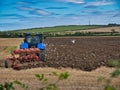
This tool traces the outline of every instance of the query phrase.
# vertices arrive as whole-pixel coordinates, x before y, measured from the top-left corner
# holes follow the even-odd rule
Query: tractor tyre
[[[39,56],[41,61],[45,62],[46,61],[45,58],[45,51],[43,49],[42,54],[41,52]]]
[[[6,61],[5,59],[4,64],[5,68],[8,68],[9,67],[7,59]]]

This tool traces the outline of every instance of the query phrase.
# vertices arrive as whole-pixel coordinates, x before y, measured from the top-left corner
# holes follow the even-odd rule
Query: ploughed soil
[[[107,65],[109,60],[120,59],[120,37],[59,37],[55,38],[51,37],[53,38],[47,38],[44,42],[46,45],[46,62],[45,62],[39,66],[48,67],[54,67],[56,68],[67,67],[84,70],[86,71],[90,71],[95,69],[101,66],[105,66]],[[1,43],[0,47],[1,53],[1,64],[3,63],[3,59],[8,56],[10,55],[10,50],[13,49],[18,46],[19,48],[20,41],[21,43],[23,39],[17,39],[17,38],[12,39],[6,38],[8,39],[3,39],[1,38],[2,43]],[[2,65],[0,65],[0,66],[4,66]]]
[[[87,71],[90,71],[96,69],[97,67],[104,66],[108,65],[108,62],[109,60],[120,59],[120,37],[60,37],[62,38],[58,37],[60,38],[47,38],[45,41],[47,47],[46,52],[46,59],[45,66],[52,67],[57,67],[55,68],[62,67],[68,67],[75,68]]]

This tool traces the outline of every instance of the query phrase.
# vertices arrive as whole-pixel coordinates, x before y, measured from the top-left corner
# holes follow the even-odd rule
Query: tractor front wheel
[[[7,59],[6,61],[5,59],[4,64],[5,68],[8,68],[9,67]]]

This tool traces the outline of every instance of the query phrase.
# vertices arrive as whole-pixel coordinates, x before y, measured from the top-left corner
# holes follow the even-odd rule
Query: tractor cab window
[[[41,42],[41,41],[39,36],[27,36],[26,39],[27,42],[33,44],[31,43],[36,44]]]
[[[31,37],[27,37],[27,42],[29,43],[33,42],[31,40],[32,38]]]

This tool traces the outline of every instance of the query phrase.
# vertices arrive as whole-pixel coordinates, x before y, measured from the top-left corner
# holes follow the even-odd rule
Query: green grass
[[[42,33],[49,32],[62,32],[67,31],[80,30],[84,30],[96,28],[105,27],[102,25],[70,25],[66,26],[58,26],[52,27],[38,28],[28,29],[18,30],[14,30],[9,32],[15,32],[19,33],[26,32],[31,32],[29,33],[34,32],[44,32]]]
[[[5,50],[9,47],[7,46],[6,46],[2,49]]]
[[[10,48],[10,52],[15,51],[13,50],[17,49],[17,46],[13,46]]]

